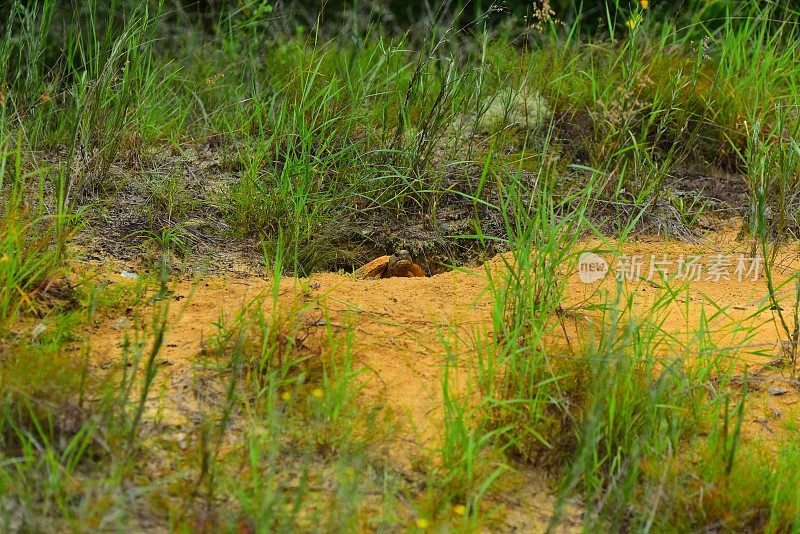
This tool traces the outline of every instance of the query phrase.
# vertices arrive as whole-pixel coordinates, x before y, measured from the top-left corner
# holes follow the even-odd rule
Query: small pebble
[[[38,323],[31,331],[31,338],[36,339],[43,334],[46,330],[46,326],[42,323]]]
[[[111,327],[117,330],[125,330],[129,328],[130,324],[130,320],[126,317],[120,317],[114,321],[111,325]]]

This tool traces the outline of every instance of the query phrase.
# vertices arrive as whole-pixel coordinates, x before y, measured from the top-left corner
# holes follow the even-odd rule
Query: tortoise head
[[[390,275],[393,276],[404,276],[410,269],[412,265],[412,259],[409,250],[399,250],[390,256],[387,268]]]

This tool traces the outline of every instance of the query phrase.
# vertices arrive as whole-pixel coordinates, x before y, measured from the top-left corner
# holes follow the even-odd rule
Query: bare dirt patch
[[[485,267],[443,273],[429,278],[398,278],[364,281],[345,274],[321,273],[306,279],[284,278],[280,283],[277,307],[295,314],[312,334],[306,343],[314,344],[314,331],[353,329],[353,353],[358,366],[367,370],[363,375],[362,404],[390,412],[398,422],[398,437],[387,450],[389,460],[401,470],[411,472],[421,453],[439,444],[443,423],[441,383],[444,358],[453,358],[465,378],[474,366],[476,341],[492,336],[492,296],[488,290]],[[702,279],[671,288],[678,295],[663,306],[658,305],[667,290],[652,281],[624,282],[621,287],[624,295],[632,297],[631,315],[657,309],[644,318],[672,335],[675,344],[664,343],[664,358],[693,360],[703,355],[685,351],[696,337],[702,319],[710,330],[706,334],[720,350],[738,346],[730,355],[739,374],[755,374],[748,386],[755,400],[746,417],[744,435],[748,439],[771,440],[795,427],[800,387],[789,370],[769,365],[780,354],[783,337],[765,300],[767,292],[764,278],[739,280],[735,274],[719,280]],[[217,323],[254,304],[272,311],[271,281],[256,276],[234,277],[209,276],[201,279],[180,281],[174,286],[164,347],[159,357],[160,369],[153,398],[148,401],[148,415],[154,431],[168,427],[190,441],[205,386],[197,384],[196,361],[207,339],[217,333]],[[504,502],[506,527],[527,530],[541,528],[555,501],[543,474],[523,469],[515,489],[497,502]],[[747,254],[748,244],[736,240],[736,228],[716,234],[696,245],[655,239],[624,245],[622,252],[628,256],[667,258]],[[563,308],[576,313],[567,315],[565,332],[573,346],[579,346],[584,324],[602,321],[601,313],[585,309],[614,295],[618,284],[612,275],[594,284],[582,283],[575,273],[569,277]],[[111,316],[90,333],[93,360],[101,367],[118,360],[127,322]],[[800,268],[800,254],[795,246],[781,252],[774,275],[778,286]],[[566,527],[580,525],[580,509],[572,507],[565,520]],[[582,244],[586,250],[606,248],[599,240]],[[115,273],[106,275],[116,283],[127,283]],[[501,263],[497,257],[487,267],[496,270]],[[787,299],[793,288],[782,288],[781,295]],[[604,254],[612,264],[614,255]],[[531,480],[539,481],[533,490]]]

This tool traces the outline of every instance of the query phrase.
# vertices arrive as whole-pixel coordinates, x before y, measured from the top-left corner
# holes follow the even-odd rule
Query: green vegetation
[[[192,532],[501,530],[495,496],[511,473],[529,467],[548,471],[555,502],[549,525],[555,529],[579,501],[585,530],[674,532],[695,530],[800,532],[800,438],[795,420],[770,452],[740,438],[750,401],[744,355],[764,356],[765,368],[795,375],[800,325],[800,274],[775,282],[777,250],[800,233],[800,12],[779,2],[688,2],[680,13],[656,2],[620,2],[583,12],[566,2],[535,2],[526,20],[516,11],[448,7],[396,32],[356,4],[312,20],[261,0],[185,5],[150,1],[65,3],[45,0],[0,4],[0,277],[0,531],[170,530]],[[411,478],[384,453],[399,440],[394,415],[361,400],[369,373],[352,349],[358,326],[316,316],[308,279],[299,279],[298,302],[286,303],[282,280],[347,269],[403,245],[430,274],[485,262],[492,320],[475,331],[468,364],[444,327],[441,333],[443,427],[438,445]],[[688,301],[687,287],[665,280],[645,313],[621,287],[577,309],[563,309],[567,273],[574,271],[581,239],[598,238],[608,251],[643,233],[690,240],[736,216],[744,220],[741,237],[766,259],[766,287],[750,317],[774,314],[783,348],[777,355],[747,345],[754,333],[732,323],[742,341],[721,345],[711,335],[713,321],[728,317],[726,305],[709,300],[690,336],[678,337],[662,326],[669,306]],[[182,273],[218,268],[234,253],[269,277],[272,291],[243,302],[236,316],[219,316],[214,334],[193,361],[199,418],[179,432],[161,430],[151,400],[158,397],[166,332],[193,299],[173,294]],[[95,254],[139,259],[138,280],[112,285],[98,282],[85,260]],[[121,315],[120,344],[102,365],[92,361],[94,329]],[[586,312],[599,319],[566,350],[552,341],[566,330],[564,316]]]

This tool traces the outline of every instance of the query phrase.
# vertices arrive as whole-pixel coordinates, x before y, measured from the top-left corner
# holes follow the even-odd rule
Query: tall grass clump
[[[28,5],[16,1],[9,6],[5,32],[0,41],[0,55],[4,60],[0,77],[5,111],[3,125],[6,131],[23,133],[26,150],[60,150],[61,194],[68,206],[74,208],[109,187],[108,174],[111,163],[125,150],[141,151],[144,139],[151,140],[160,136],[166,124],[172,123],[183,108],[174,101],[168,90],[177,71],[167,63],[157,61],[154,53],[157,29],[162,10],[161,3],[140,3],[131,9],[126,3],[89,1],[71,10],[50,0]]]
[[[439,154],[442,149],[453,153],[457,148],[450,137],[453,122],[471,100],[471,74],[461,71],[452,55],[452,45],[443,39],[434,41],[419,52],[409,53],[405,39],[384,37],[377,30],[358,45],[337,39],[321,42],[318,34],[306,39],[294,39],[265,52],[266,58],[251,65],[258,77],[241,81],[253,87],[244,129],[245,141],[239,154],[239,179],[225,191],[224,214],[234,229],[242,234],[258,236],[273,248],[279,234],[291,252],[297,272],[307,273],[352,255],[345,240],[349,237],[336,220],[358,220],[371,213],[385,213],[385,219],[401,220],[406,214],[420,211],[428,218],[434,218],[444,172]],[[292,60],[293,69],[275,71],[270,66]]]
[[[796,238],[797,219],[800,207],[798,203],[798,178],[800,171],[800,147],[793,136],[785,143],[766,142],[762,140],[760,121],[755,121],[745,156],[746,157],[752,206],[745,225],[751,240],[751,255],[759,255],[762,263],[770,302],[784,341],[781,355],[777,362],[781,364],[789,364],[794,373],[800,339],[800,276],[796,273],[779,286],[775,282],[774,275],[781,249],[786,249],[786,243]],[[789,289],[789,299],[782,302],[779,291]]]
[[[503,177],[502,200],[498,208],[503,216],[510,252],[499,256],[486,267],[490,290],[494,294],[492,344],[479,348],[478,380],[485,407],[494,425],[508,429],[503,435],[513,453],[529,459],[537,457],[539,452],[555,445],[551,438],[566,430],[564,417],[568,415],[558,392],[560,375],[557,362],[550,359],[546,345],[549,335],[559,326],[562,297],[566,281],[565,277],[577,260],[574,249],[584,230],[589,230],[586,217],[590,209],[594,180],[590,181],[584,190],[575,194],[560,194],[555,190],[556,178],[553,167],[544,161],[536,175],[523,182],[521,172]]]
[[[22,151],[19,143],[14,150],[9,150],[6,143],[0,143],[0,226],[0,302],[0,331],[4,330],[8,323],[15,318],[20,310],[37,313],[37,300],[49,282],[53,282],[61,273],[67,240],[76,220],[55,206],[45,196],[47,169],[25,170]]]

